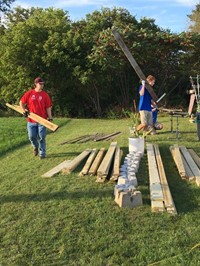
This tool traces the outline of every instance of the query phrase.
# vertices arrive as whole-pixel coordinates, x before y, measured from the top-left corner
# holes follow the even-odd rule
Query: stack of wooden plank
[[[158,145],[154,144],[147,143],[147,149],[148,165],[149,171],[150,191],[151,207],[153,212],[162,212],[166,211],[172,215],[176,215],[177,213],[173,200],[167,180],[159,149]]]
[[[90,141],[96,141],[94,142],[100,141],[107,140],[105,141],[113,140],[113,139],[123,133],[121,132],[113,132],[115,133],[106,134],[102,133],[90,134],[85,135],[74,138],[61,143],[59,144],[61,145],[65,144],[80,143],[84,143]]]
[[[200,158],[193,149],[188,149],[184,146],[180,146],[176,144],[173,145],[169,147],[173,158],[177,167],[179,173],[182,179],[185,179],[191,181],[195,181],[198,187],[199,185],[200,187]]]
[[[91,149],[87,149],[80,154],[72,160],[65,161],[63,162],[46,173],[41,176],[44,177],[51,177],[61,172],[65,175],[69,174],[79,165],[87,158],[87,159],[82,169],[79,174],[79,176],[90,175],[97,176],[96,182],[104,182],[111,177],[117,180],[119,174],[120,162],[122,154],[122,150],[117,146],[117,142],[112,142],[107,152],[104,147],[99,150],[95,149],[97,148]]]

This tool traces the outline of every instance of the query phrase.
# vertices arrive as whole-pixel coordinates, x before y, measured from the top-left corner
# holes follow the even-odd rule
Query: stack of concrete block
[[[136,188],[138,184],[136,174],[138,171],[141,158],[144,154],[140,152],[129,152],[125,158],[123,163],[120,168],[120,174],[118,180],[118,182],[114,189],[115,202],[121,207],[125,207],[134,208],[134,207],[142,205],[142,196],[141,192],[136,189]]]

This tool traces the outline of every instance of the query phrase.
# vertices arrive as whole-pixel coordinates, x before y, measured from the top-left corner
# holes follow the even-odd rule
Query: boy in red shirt
[[[44,82],[41,77],[37,77],[34,81],[34,88],[28,91],[24,94],[20,100],[20,103],[19,103],[25,117],[27,117],[27,123],[28,135],[30,140],[33,147],[33,152],[36,157],[39,153],[41,159],[45,158],[46,156],[46,127],[29,118],[28,116],[30,111],[40,116],[45,119],[52,121],[52,114],[51,110],[52,106],[52,102],[49,95],[44,90],[43,92]]]

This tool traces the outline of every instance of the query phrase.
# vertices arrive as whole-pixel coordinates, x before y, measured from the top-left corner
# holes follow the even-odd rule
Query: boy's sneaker
[[[34,148],[33,151],[33,155],[36,156],[38,155],[38,148]]]

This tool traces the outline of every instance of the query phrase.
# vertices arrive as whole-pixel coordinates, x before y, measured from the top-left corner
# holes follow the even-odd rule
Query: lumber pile
[[[117,142],[112,142],[109,147],[107,153],[104,147],[99,150],[95,149],[97,148],[91,149],[87,149],[85,150],[72,160],[65,161],[61,163],[41,176],[44,177],[52,177],[61,172],[63,175],[67,175],[74,171],[85,159],[86,161],[82,169],[79,174],[79,176],[86,176],[84,175],[96,176],[96,182],[104,182],[112,176],[112,180],[117,180],[119,176],[120,172],[119,170],[120,166],[120,162],[122,155],[122,150],[117,146]]]
[[[188,149],[184,146],[180,146],[176,144],[175,144],[171,146],[170,145],[170,150],[175,163],[180,176],[183,179],[196,182],[197,186],[200,186],[200,158],[193,149]]]
[[[137,206],[141,206],[143,204],[142,200],[142,196],[141,192],[137,190],[138,183],[137,180],[136,174],[138,171],[140,160],[144,153],[140,152],[136,152],[130,151],[125,158],[123,163],[120,168],[120,174],[119,172],[118,182],[114,189],[115,202],[120,206],[118,207],[126,207],[133,208]]]
[[[108,141],[112,140],[116,137],[122,134],[122,132],[116,132],[109,134],[99,133],[93,134],[89,134],[77,137],[64,142],[60,143],[60,145],[66,144],[79,143],[84,143],[90,141],[96,141],[94,142],[100,141],[104,141],[102,140]]]
[[[147,146],[147,150],[148,166],[149,172],[150,190],[151,208],[153,212],[162,212],[166,211],[172,215],[176,215],[177,213],[173,200],[167,180],[159,149],[158,145],[148,143]]]

